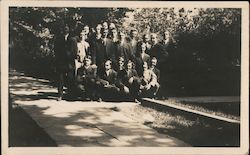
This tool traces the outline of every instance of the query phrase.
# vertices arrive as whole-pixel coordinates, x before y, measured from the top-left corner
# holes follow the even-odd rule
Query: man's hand
[[[105,88],[106,86],[106,88],[110,86],[109,82],[106,82],[104,86]]]
[[[98,65],[94,64],[91,66],[96,69],[98,67],[96,66]]]
[[[125,86],[124,87],[124,91],[125,93],[129,93],[129,88]]]
[[[147,91],[148,90],[151,88],[151,85],[149,84],[145,86]]]
[[[132,84],[134,79],[132,78],[134,77],[131,77],[128,82],[131,84]]]

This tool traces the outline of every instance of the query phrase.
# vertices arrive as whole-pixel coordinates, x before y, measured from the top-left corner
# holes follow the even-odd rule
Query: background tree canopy
[[[169,62],[173,69],[166,68],[167,77],[161,77],[167,80],[163,85],[166,85],[166,93],[170,95],[239,95],[240,91],[241,34],[241,9],[225,8],[148,8],[65,8],[21,7],[9,8],[10,41],[9,39],[10,55],[10,67],[21,70],[31,74],[43,76],[46,78],[53,78],[55,73],[54,70],[54,53],[53,48],[54,36],[59,33],[64,23],[68,23],[73,30],[77,22],[87,24],[91,27],[95,27],[99,23],[106,21],[115,23],[120,29],[124,29],[128,31],[133,28],[137,28],[141,37],[144,33],[153,32],[161,35],[165,30],[169,30],[172,34],[176,42],[174,51],[174,55]]]

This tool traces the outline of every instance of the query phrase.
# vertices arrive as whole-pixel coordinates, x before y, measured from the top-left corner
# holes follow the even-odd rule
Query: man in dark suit
[[[142,42],[138,43],[138,48],[137,52],[138,50],[136,57],[136,69],[139,76],[142,76],[143,72],[143,63],[145,62],[149,63],[150,61],[150,57],[146,52],[146,44]]]
[[[143,37],[143,41],[142,42],[146,44],[146,51],[145,51],[148,55],[150,51],[148,50],[150,50],[152,46],[150,42],[151,38],[150,40],[150,34],[144,34]]]
[[[124,97],[124,93],[129,99],[132,99],[136,101],[137,102],[139,92],[140,84],[140,80],[138,76],[137,72],[134,68],[134,64],[130,59],[127,64],[127,68],[126,70],[124,69],[118,71],[118,75],[117,86],[119,87],[120,91],[123,95]]]
[[[62,34],[60,34],[55,38],[54,47],[55,54],[56,70],[59,78],[58,81],[58,98],[59,102],[62,98],[63,96],[63,85],[64,87],[66,80],[66,76],[68,80],[68,88],[71,89],[73,84],[72,84],[74,77],[74,70],[75,66],[74,61],[76,57],[77,50],[77,46],[76,42],[74,38],[70,36],[69,31],[69,26],[65,24]]]
[[[112,69],[112,62],[109,60],[108,59],[105,63],[105,69],[97,73],[97,80],[96,85],[97,83],[98,91],[99,101],[103,101],[102,100],[101,96],[102,97],[109,99],[115,96],[116,96],[117,92],[119,92],[120,91],[118,87],[117,88],[115,84],[117,80],[117,73],[116,71]]]
[[[105,60],[111,60],[113,62],[115,59],[114,49],[115,47],[113,45],[112,41],[108,36],[109,31],[108,29],[104,29],[103,34],[103,40],[104,48],[105,56]]]
[[[103,33],[104,31],[107,32],[107,37],[110,37],[110,33],[108,24],[105,20],[102,24]]]
[[[118,60],[119,57],[123,57],[125,61],[126,64],[128,61],[129,60],[133,60],[131,61],[135,62],[135,56],[133,52],[132,46],[131,45],[126,39],[126,35],[124,31],[120,31],[119,36],[120,36],[120,40],[117,46],[116,56],[116,60]]]
[[[135,56],[137,52],[138,37],[138,31],[136,29],[132,29],[130,33],[130,43],[132,47],[133,53]]]
[[[86,56],[84,60],[84,66],[78,69],[77,74],[76,80],[77,82],[77,87],[79,91],[81,96],[84,96],[88,98],[93,99],[95,96],[95,92],[96,86],[95,81],[96,83],[96,68],[91,65],[91,56]]]
[[[84,31],[86,43],[87,42],[90,44],[92,44],[93,40],[93,35],[90,31],[90,29],[88,25],[84,25],[83,31]]]
[[[170,31],[166,30],[163,34],[163,37],[162,44],[164,48],[167,53],[168,54],[167,59],[164,65],[165,66],[166,66],[165,70],[169,72],[173,71],[173,70],[175,66],[174,64],[177,62],[176,49],[176,42],[173,37]]]
[[[160,66],[166,59],[167,55],[167,53],[164,48],[162,44],[160,43],[159,43],[157,34],[153,33],[151,35],[152,46],[150,50],[149,49],[149,54],[151,58],[153,57],[157,57],[156,58],[158,61]]]
[[[91,48],[92,52],[92,56],[93,64],[96,65],[98,70],[102,70],[104,66],[104,61],[105,63],[106,57],[105,48],[102,36],[101,29],[102,28],[101,24],[98,24],[96,28],[96,32],[94,40]]]

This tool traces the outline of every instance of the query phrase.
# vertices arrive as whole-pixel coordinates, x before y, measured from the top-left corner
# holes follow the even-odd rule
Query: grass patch
[[[146,125],[156,130],[161,133],[177,138],[193,146],[199,147],[200,146],[209,146],[213,147],[220,146],[224,147],[228,146],[232,147],[236,147],[240,146],[239,129],[240,126],[237,124],[225,123],[206,119],[198,117],[194,115],[190,115],[186,114],[184,116],[183,113],[173,110],[173,111],[165,109],[157,110],[148,107],[144,107],[140,105],[136,106],[130,107],[120,107],[120,111],[125,115],[130,118]],[[152,115],[153,119],[152,123],[148,123],[146,124],[144,119],[144,115]]]

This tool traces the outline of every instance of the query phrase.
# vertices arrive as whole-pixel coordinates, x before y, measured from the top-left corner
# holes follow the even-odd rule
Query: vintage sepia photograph
[[[74,2],[59,1],[34,3],[27,1],[23,3],[4,3],[2,8],[1,31],[1,100],[1,114],[5,136],[4,142],[5,154],[11,154],[11,150],[17,148],[23,148],[31,154],[31,149],[36,154],[45,154],[38,149],[46,149],[48,154],[71,154],[79,148],[85,150],[77,153],[86,154],[195,154],[195,150],[199,150],[196,154],[247,154],[249,146],[248,108],[249,52],[249,11],[247,2],[235,3],[192,3],[154,2],[103,1],[97,2],[80,1]],[[56,152],[50,152],[54,147]],[[215,149],[209,153],[209,148]],[[222,148],[225,152],[216,150]]]

